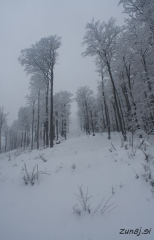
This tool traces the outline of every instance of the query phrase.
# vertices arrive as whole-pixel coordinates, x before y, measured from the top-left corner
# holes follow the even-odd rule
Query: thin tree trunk
[[[93,135],[95,134],[94,122],[93,119],[92,110],[90,111],[91,123]]]
[[[88,110],[87,101],[85,101],[86,117],[86,131],[90,136],[90,132],[89,121]]]
[[[58,142],[58,136],[59,138],[58,134],[59,135],[58,123],[58,119],[56,119],[56,132],[57,138],[56,139]]]
[[[33,141],[34,127],[34,106],[35,102],[33,102],[33,106],[32,117],[32,138],[31,142],[32,140],[31,145],[31,150],[33,150]]]
[[[23,130],[22,130],[21,143],[21,150],[23,146]]]
[[[25,128],[24,139],[24,149],[25,151],[26,143],[26,130]]]
[[[124,134],[126,135],[126,131],[124,118],[121,104],[120,99],[118,95],[118,93],[116,89],[117,97],[118,101],[121,114],[122,123],[123,127]]]
[[[8,134],[8,130],[6,128],[5,135],[5,153],[7,150],[7,146]],[[0,134],[1,134],[1,133],[0,132]]]
[[[54,133],[53,122],[53,68],[52,66],[51,73],[51,77],[50,81],[51,87],[50,92],[51,90],[50,95],[50,148],[54,147],[53,146]]]
[[[116,130],[119,132],[119,127],[117,115],[115,104],[116,103],[112,103],[115,115],[116,126]]]
[[[44,126],[45,128],[45,135],[46,143],[45,144],[47,148],[49,145],[49,124],[48,119],[49,115],[48,117],[49,112],[48,109],[48,104],[49,90],[49,83],[47,84],[46,95],[46,118]]]
[[[124,82],[121,86],[122,91],[126,104],[128,116],[130,115],[131,111],[131,106],[129,101],[128,94],[127,90],[126,85]]]
[[[37,149],[39,149],[39,138],[40,138],[39,134],[40,130],[39,126],[40,122],[40,89],[38,92],[38,113],[37,126]]]
[[[102,102],[101,107],[102,113],[102,117],[104,129],[102,129],[103,131],[106,127],[106,126],[104,114],[104,109],[103,111],[104,107]]]
[[[111,139],[110,128],[110,119],[108,109],[108,105],[107,107],[106,100],[104,90],[103,75],[102,73],[102,93],[104,104],[105,112],[106,120],[108,135],[108,139]]]

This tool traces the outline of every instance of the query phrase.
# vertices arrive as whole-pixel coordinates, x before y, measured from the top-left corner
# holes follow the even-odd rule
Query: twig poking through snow
[[[48,162],[47,161],[40,153],[38,158],[44,161],[44,162]]]
[[[136,176],[136,180],[137,179],[140,177],[138,175],[133,168],[132,169],[134,172]]]
[[[115,151],[116,151],[116,149],[112,143],[111,141],[111,144]]]
[[[107,200],[101,210],[100,210],[101,214],[104,214],[108,209],[108,212],[111,212],[114,208],[118,207],[118,205],[114,206],[115,203],[114,202],[108,205],[108,204],[110,200],[113,196],[113,193]],[[103,198],[103,199],[99,205],[98,205],[94,211],[95,214],[101,207],[103,202],[105,198]]]

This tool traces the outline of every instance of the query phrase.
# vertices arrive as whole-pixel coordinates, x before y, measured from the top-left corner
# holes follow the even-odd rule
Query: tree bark
[[[50,93],[50,148],[54,147],[53,146],[54,134],[53,119],[53,66],[51,69],[51,75],[50,82],[51,86]]]
[[[108,105],[107,107],[106,100],[104,90],[103,75],[102,73],[102,94],[104,102],[105,113],[106,119],[107,128],[108,134],[108,139],[111,139],[110,126],[110,119],[108,109]]]
[[[33,106],[32,117],[32,135],[31,146],[31,150],[33,150],[33,141],[34,127],[34,106],[35,102],[33,102]]]
[[[40,130],[40,125],[39,127],[40,121],[40,89],[38,92],[38,113],[37,126],[37,149],[39,149],[39,139],[40,141],[39,137],[40,138],[39,134]]]
[[[49,145],[49,127],[48,116],[49,118],[48,113],[49,113],[48,108],[48,104],[49,90],[49,83],[47,83],[46,96],[46,118],[44,126],[45,128],[45,144],[47,148]]]
[[[86,115],[86,134],[87,132],[90,136],[90,131],[89,122],[88,109],[87,102],[85,99],[85,103]]]

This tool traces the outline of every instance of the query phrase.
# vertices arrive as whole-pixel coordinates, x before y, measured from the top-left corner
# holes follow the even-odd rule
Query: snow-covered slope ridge
[[[135,148],[132,150],[129,146],[121,147],[121,140],[118,133],[112,135],[112,139],[108,140],[106,134],[93,136],[88,136],[77,134],[71,135],[67,140],[55,145],[53,149],[36,150],[23,152],[15,151],[0,155],[0,240],[103,240],[136,239],[137,234],[139,239],[154,239],[154,194],[153,190],[154,170],[153,160],[154,153],[154,149],[152,145],[147,146],[146,151]],[[33,168],[36,173],[33,186],[30,182],[25,183],[23,176],[27,177],[25,170],[25,165],[29,176]],[[144,152],[150,155],[147,163]],[[84,209],[82,200],[84,200],[87,209]],[[38,168],[38,181],[37,178],[37,166]],[[135,146],[139,146],[139,141]]]

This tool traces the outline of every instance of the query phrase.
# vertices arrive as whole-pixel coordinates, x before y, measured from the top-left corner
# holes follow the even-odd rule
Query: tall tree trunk
[[[53,117],[53,68],[52,66],[51,73],[51,77],[50,81],[51,87],[50,92],[51,90],[50,95],[50,148],[54,147],[53,146],[54,134]]]
[[[124,134],[126,135],[126,130],[124,117],[122,107],[121,105],[122,99],[121,102],[117,91],[116,89],[117,96],[119,107],[121,114],[122,123],[123,127]]]
[[[23,147],[23,131],[22,129],[21,141],[21,150]]]
[[[91,124],[93,135],[95,134],[95,131],[93,118],[92,109],[90,112],[91,122]]]
[[[87,101],[85,101],[86,117],[86,134],[87,132],[90,136],[90,130],[89,121],[88,110]]]
[[[31,146],[31,150],[33,150],[33,141],[34,127],[34,106],[35,102],[34,100],[33,105],[32,118],[32,135]]]
[[[59,138],[58,134],[59,135],[58,123],[59,125],[58,120],[57,118],[56,121],[56,136],[57,136],[56,140],[58,141],[58,136]]]
[[[119,133],[119,130],[120,132],[119,127],[117,115],[115,104],[115,103],[112,102],[113,107],[115,116],[116,125],[116,129]]]
[[[67,133],[69,133],[69,116],[67,116]]]
[[[7,151],[7,147],[8,135],[8,129],[6,129],[5,132],[5,153]],[[0,132],[0,134],[1,134],[1,133]]]
[[[116,89],[113,78],[110,65],[108,61],[108,59],[106,62],[110,78],[112,84],[114,97],[116,109],[117,110],[117,114],[120,126],[120,128],[125,142],[127,139],[127,135],[126,137],[125,129],[123,127],[122,120],[119,107],[117,97]]]
[[[104,129],[106,128],[105,117],[104,117],[103,104],[101,104],[102,116],[103,123]]]
[[[67,129],[67,125],[66,112],[66,105],[64,103],[64,126],[63,124],[64,131],[64,135],[66,141]]]
[[[126,103],[127,111],[128,116],[130,116],[131,111],[131,107],[128,96],[127,88],[125,83],[124,83],[120,85],[122,86],[121,87],[124,98]]]
[[[105,112],[106,120],[108,135],[108,139],[111,139],[110,128],[110,119],[109,115],[108,108],[106,101],[104,90],[103,73],[102,75],[102,83],[101,81],[102,85],[102,93],[104,104]]]
[[[37,149],[39,149],[39,142],[40,138],[39,134],[40,130],[40,125],[39,127],[40,123],[40,89],[38,92],[38,112],[37,125]]]
[[[48,120],[49,114],[48,116],[49,113],[48,108],[48,104],[49,90],[49,83],[47,84],[46,95],[46,118],[44,126],[45,130],[45,139],[46,141],[45,144],[47,148],[49,145],[49,124]]]
[[[128,89],[129,93],[133,106],[133,111],[131,115],[133,115],[130,117],[133,117],[133,120],[134,118],[137,126],[138,129],[139,127],[137,115],[137,107],[135,102],[134,99],[132,91],[131,80],[131,72],[130,74],[131,70],[130,71],[131,67],[129,64],[128,68],[125,62],[125,69],[128,83],[128,87],[129,87]],[[125,61],[125,59],[123,60]]]
[[[25,128],[24,139],[24,149],[25,151],[26,143],[26,130]]]

